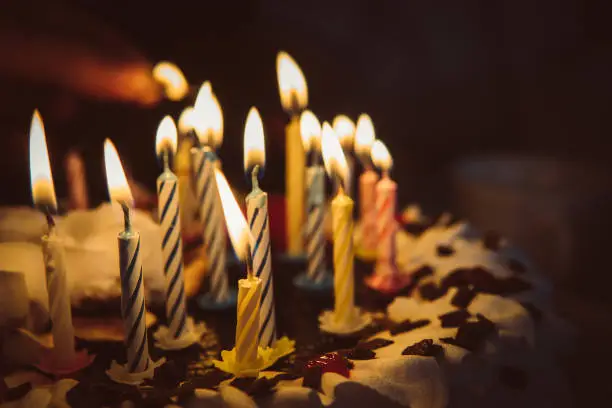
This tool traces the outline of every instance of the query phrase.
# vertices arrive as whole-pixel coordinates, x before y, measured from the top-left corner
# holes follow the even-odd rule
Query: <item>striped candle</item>
[[[124,210],[127,228],[118,235],[120,262],[120,270],[122,294],[121,296],[122,314],[124,324],[125,342],[127,350],[127,370],[131,373],[143,372],[149,368],[150,361],[148,349],[146,322],[146,310],[143,283],[142,264],[140,248],[140,234],[132,230],[129,220],[129,209],[124,204]]]
[[[235,351],[236,349],[236,361],[240,367],[247,368],[251,368],[256,366],[258,355],[258,338],[260,326],[260,305],[262,286],[262,280],[249,273],[248,278],[239,280],[238,284],[237,315],[236,338]]]
[[[226,229],[214,174],[217,158],[216,154],[208,147],[192,148],[192,159],[197,198],[200,205],[200,217],[203,227],[204,241],[208,258],[208,265],[210,273],[210,292],[215,302],[226,302],[229,296],[229,291],[226,270]]]
[[[74,331],[71,312],[70,295],[67,284],[66,275],[65,254],[63,244],[59,239],[54,227],[51,227],[49,233],[43,237],[42,242],[48,294],[49,298],[49,312],[52,324],[52,333],[54,342],[53,355],[54,362],[59,367],[70,367],[74,362],[76,356],[75,347]]]
[[[306,236],[308,265],[307,268],[307,275],[310,280],[317,283],[321,282],[325,276],[325,239],[324,228],[325,206],[325,174],[323,166],[312,166],[307,169],[307,183],[308,187]]]
[[[264,347],[271,346],[276,339],[276,325],[273,280],[271,269],[271,252],[269,232],[268,201],[268,195],[260,189],[257,183],[257,176],[254,174],[253,190],[246,198],[247,214],[247,218],[251,233],[255,241],[251,248],[254,275],[262,280],[263,289],[261,297],[260,314],[259,344]]]
[[[179,205],[178,182],[176,175],[166,168],[157,180],[158,204],[158,213],[162,237],[162,257],[166,286],[166,312],[167,322],[170,332],[174,338],[179,338],[186,330],[187,315],[184,286],[183,266],[184,268],[181,232],[181,225],[179,215]]]
[[[396,223],[395,217],[397,184],[391,180],[386,173],[376,186],[376,211],[377,263],[382,264],[388,264],[391,260],[392,251],[393,251]]]
[[[352,215],[354,203],[341,189],[332,202],[333,245],[334,265],[334,284],[335,302],[334,315],[336,322],[340,324],[351,321],[355,313],[354,306],[354,267],[353,262],[354,258],[353,247],[353,222]]]

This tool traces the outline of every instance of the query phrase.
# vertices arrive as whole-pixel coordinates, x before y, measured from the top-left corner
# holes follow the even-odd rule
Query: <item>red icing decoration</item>
[[[322,373],[331,372],[336,373],[345,377],[348,378],[350,377],[350,372],[346,362],[338,353],[335,352],[322,355],[308,362],[305,369],[308,369],[316,367],[321,367]]]

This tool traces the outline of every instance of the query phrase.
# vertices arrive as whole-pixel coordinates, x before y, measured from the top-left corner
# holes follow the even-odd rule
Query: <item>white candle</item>
[[[286,211],[287,253],[294,256],[302,254],[304,250],[303,238],[305,179],[305,157],[300,135],[300,129],[299,118],[300,112],[306,108],[308,101],[308,92],[304,75],[295,61],[285,52],[280,52],[277,56],[277,74],[281,103],[284,109],[292,118],[286,129]]]
[[[127,360],[126,370],[130,373],[140,373],[148,370],[151,363],[148,347],[146,321],[146,311],[143,279],[140,236],[138,232],[133,230],[130,217],[130,208],[133,204],[133,199],[117,152],[111,141],[107,138],[104,148],[107,182],[111,200],[116,201],[121,204],[124,215],[124,230],[118,234],[119,260],[121,287],[121,309],[124,327],[124,331]]]
[[[50,230],[42,238],[43,255],[46,273],[47,287],[49,298],[49,311],[52,324],[52,333],[54,342],[53,355],[53,362],[59,367],[71,367],[76,357],[74,334],[71,312],[70,294],[67,283],[64,243],[58,236],[51,213],[57,212],[57,204],[43,124],[39,112],[35,111],[32,119],[30,133],[30,169],[32,193],[34,204],[45,212]]]
[[[203,227],[203,236],[208,258],[208,265],[210,273],[210,293],[215,302],[223,303],[229,299],[229,291],[226,267],[226,229],[214,174],[218,159],[213,149],[221,144],[223,132],[223,126],[222,111],[209,83],[205,82],[200,89],[194,107],[194,129],[201,146],[192,148],[192,160],[193,170],[196,186],[196,194],[200,207],[200,217]]]
[[[158,206],[158,216],[161,229],[162,245],[162,257],[166,286],[166,312],[167,324],[171,334],[175,339],[180,337],[187,331],[187,315],[184,285],[182,240],[181,235],[181,226],[179,212],[179,202],[178,179],[170,169],[169,162],[176,148],[177,138],[177,130],[171,117],[166,116],[161,122],[158,128],[156,140],[157,155],[162,156],[164,164],[164,170],[157,180]]]
[[[259,344],[264,347],[271,346],[276,339],[276,324],[273,279],[271,265],[271,251],[269,231],[268,194],[259,188],[258,179],[260,171],[265,165],[265,151],[263,125],[259,114],[256,108],[251,108],[246,121],[244,136],[245,171],[252,169],[252,191],[246,196],[247,218],[251,234],[254,238],[254,242],[251,248],[252,267],[254,276],[262,280],[262,287],[261,302],[259,310],[260,316],[259,320],[260,326],[258,333]],[[244,284],[252,285],[252,281]],[[239,308],[240,306],[240,292],[239,294]]]

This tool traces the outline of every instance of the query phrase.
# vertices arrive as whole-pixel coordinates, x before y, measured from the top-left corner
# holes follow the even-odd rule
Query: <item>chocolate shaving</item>
[[[521,302],[521,305],[527,310],[531,317],[536,323],[540,323],[542,320],[543,316],[542,311],[531,303],[527,302]]]
[[[251,396],[262,396],[267,395],[273,392],[273,387],[277,384],[264,377],[259,378],[255,377],[237,377],[229,384],[241,390]]]
[[[471,316],[470,313],[465,310],[458,310],[439,316],[440,321],[443,328],[448,328],[459,327],[465,323]]]
[[[467,322],[460,326],[455,337],[456,338],[445,338],[441,340],[447,343],[461,347],[473,352],[481,350],[488,337],[496,333],[496,329],[495,324],[478,313],[478,321],[474,322]]]
[[[433,339],[425,339],[405,348],[402,352],[402,355],[414,355],[419,356],[440,357],[444,355],[444,350],[442,346],[433,343]]]
[[[527,268],[522,262],[515,259],[509,259],[508,262],[508,266],[510,270],[517,274],[524,274],[527,270]]]
[[[369,341],[364,342],[360,342],[357,346],[357,348],[367,349],[370,350],[374,350],[388,346],[394,343],[394,341],[386,339],[380,338],[376,338]]]
[[[516,389],[523,390],[527,387],[529,382],[527,373],[523,370],[515,367],[509,366],[502,366],[499,371],[499,379],[501,383],[511,388]]]
[[[7,387],[3,394],[5,398],[2,398],[2,394],[0,394],[0,401],[13,401],[18,400],[24,397],[28,393],[29,393],[32,388],[31,383],[26,383],[10,388]]]
[[[445,245],[441,245],[437,246],[437,253],[439,257],[447,257],[453,255],[455,251],[454,250],[452,247]]]
[[[452,298],[451,303],[455,307],[464,309],[468,308],[471,303],[478,293],[466,286],[461,286]]]
[[[438,299],[442,297],[447,293],[447,289],[443,287],[440,287],[433,283],[428,283],[418,288],[421,297],[426,300],[433,301]]]
[[[476,292],[488,293],[507,296],[527,290],[531,288],[531,284],[515,276],[508,278],[497,278],[483,267],[476,267],[474,268],[458,268],[445,277],[442,282],[442,287],[446,288],[455,287],[472,286]]]
[[[432,267],[428,265],[425,265],[415,271],[411,274],[414,281],[419,280],[425,277],[430,276],[434,274],[434,271]]]
[[[345,350],[339,352],[343,357],[354,360],[369,360],[374,359],[376,355],[374,351],[370,349],[356,347],[356,348]]]
[[[390,334],[394,336],[398,334],[407,332],[426,326],[430,324],[430,320],[425,319],[414,321],[410,321],[409,319],[399,323],[394,327],[390,329]]]
[[[410,234],[416,237],[420,236],[420,235],[430,227],[426,224],[414,223],[409,223],[404,225],[404,230]]]
[[[303,386],[315,389],[315,390],[319,390],[321,385],[321,377],[323,372],[322,367],[318,366],[312,366],[305,370],[303,382]]]
[[[231,378],[231,375],[218,369],[214,368],[205,371],[203,375],[197,375],[192,378],[190,382],[195,388],[214,389],[223,381],[227,379]]]
[[[497,251],[499,250],[501,246],[501,242],[502,238],[501,235],[496,232],[492,231],[487,231],[489,232],[486,232],[483,238],[483,243],[484,247],[492,251]]]

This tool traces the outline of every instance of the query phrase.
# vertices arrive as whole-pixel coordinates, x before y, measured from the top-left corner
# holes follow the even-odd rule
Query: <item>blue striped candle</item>
[[[307,259],[308,263],[307,270],[307,275],[310,280],[317,283],[321,282],[325,276],[326,265],[325,254],[325,246],[326,244],[324,232],[325,200],[325,173],[322,166],[312,166],[307,169],[308,198],[307,199],[307,222],[306,229]]]
[[[162,237],[162,259],[166,284],[166,314],[168,327],[173,337],[177,338],[186,332],[187,315],[184,286],[182,241],[179,209],[178,178],[167,167],[157,180],[158,204],[158,214]]]
[[[203,226],[204,242],[208,259],[208,266],[210,274],[210,292],[214,300],[219,303],[227,301],[229,297],[229,292],[226,268],[226,228],[220,200],[218,193],[214,172],[217,161],[217,157],[213,150],[207,147],[192,148],[192,158],[196,189],[197,199],[200,205],[200,219]]]
[[[129,218],[129,208],[123,204],[126,223],[125,230],[118,234],[118,238],[120,261],[120,271],[122,292],[121,297],[122,314],[124,326],[125,340],[127,351],[127,369],[131,374],[146,371],[149,367],[150,361],[148,348],[146,322],[146,312],[140,246],[140,234],[132,230]]]
[[[261,304],[259,310],[260,314],[259,343],[262,347],[271,346],[276,339],[276,324],[273,279],[271,268],[271,250],[269,232],[268,201],[268,195],[259,188],[257,181],[257,169],[253,173],[253,189],[246,198],[247,213],[247,217],[251,233],[254,239],[254,243],[251,248],[251,253],[253,265],[253,272],[256,277],[261,279],[263,287],[261,297]]]

